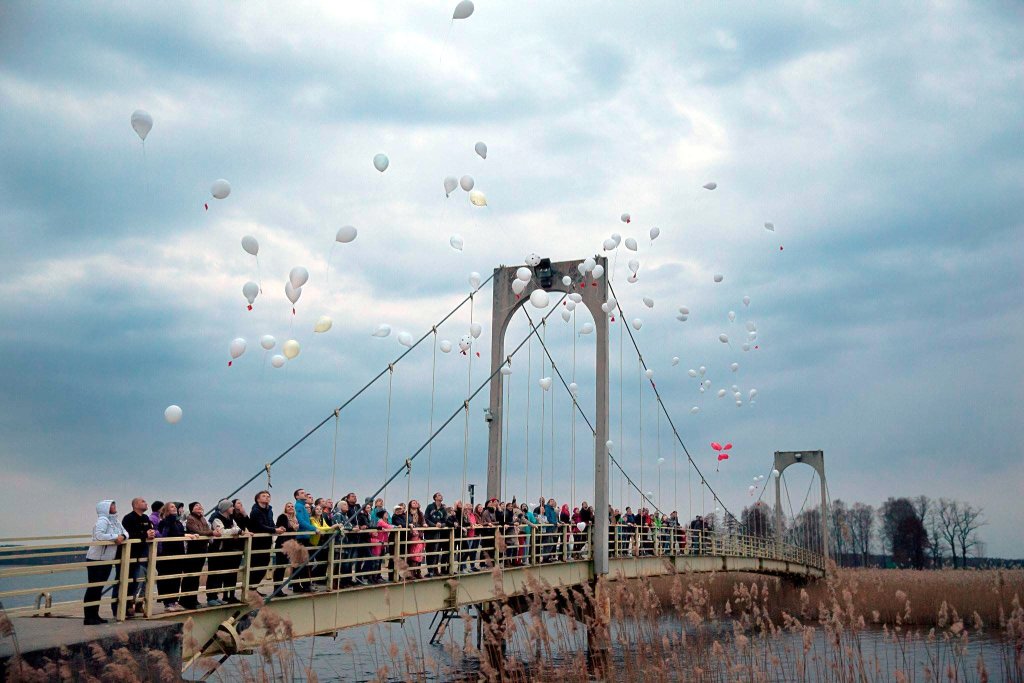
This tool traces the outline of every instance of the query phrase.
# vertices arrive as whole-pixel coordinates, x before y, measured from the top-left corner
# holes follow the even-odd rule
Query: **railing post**
[[[126,617],[128,589],[131,582],[131,549],[132,539],[128,539],[121,546],[121,555],[119,569],[120,570],[119,583],[117,587],[117,597],[118,601],[116,615],[116,620],[120,622],[124,621]]]
[[[156,592],[155,582],[157,573],[156,566],[157,558],[158,542],[155,538],[149,542],[148,553],[148,558],[144,592],[144,614],[147,619],[151,617],[153,612],[153,604],[155,600]]]
[[[562,550],[563,562],[569,562],[569,525],[563,525],[562,532]]]
[[[249,581],[253,536],[254,535],[250,534],[245,537],[245,546],[243,552],[241,572],[242,581],[241,598],[242,604],[248,604],[249,590],[250,592]]]
[[[458,574],[459,568],[456,561],[456,553],[455,528],[451,527],[449,530],[449,547],[448,551],[449,559],[448,566],[449,564],[449,575],[454,576]]]
[[[327,556],[326,589],[330,591],[334,590],[335,574],[335,552],[337,547],[335,541],[337,537],[336,531],[333,531],[328,541]]]
[[[396,534],[395,543],[390,545],[393,549],[393,557],[391,558],[392,572],[392,581],[396,583],[400,582],[402,578],[402,573],[399,567],[399,558],[403,557],[402,548],[403,537],[405,528],[398,528],[394,530]]]

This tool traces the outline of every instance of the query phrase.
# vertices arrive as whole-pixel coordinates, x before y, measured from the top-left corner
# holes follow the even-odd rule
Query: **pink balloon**
[[[731,443],[727,443],[721,448],[724,450],[729,450],[732,448],[732,444]]]
[[[722,445],[717,442],[712,442],[711,445],[712,448],[717,451],[721,451],[722,449]]]

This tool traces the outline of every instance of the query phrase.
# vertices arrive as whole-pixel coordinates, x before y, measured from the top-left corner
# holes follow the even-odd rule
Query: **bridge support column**
[[[501,679],[500,673],[506,669],[506,655],[507,651],[505,615],[502,610],[502,603],[496,602],[483,604],[478,606],[478,616],[480,628],[480,641],[478,645],[487,666],[500,674],[496,678]]]
[[[610,598],[603,578],[599,578],[594,582],[593,601],[589,602],[583,620],[586,626],[587,640],[587,654],[588,666],[598,680],[604,679],[608,670],[610,651],[610,635],[609,626],[611,618],[610,607]]]

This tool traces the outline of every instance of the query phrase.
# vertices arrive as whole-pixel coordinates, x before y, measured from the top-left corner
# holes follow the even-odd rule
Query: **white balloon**
[[[750,389],[749,392],[748,396],[751,400],[755,398],[758,394],[758,393],[757,389]]]
[[[771,470],[771,474],[774,478],[778,478],[780,475],[780,471],[776,469]]]
[[[563,308],[560,314],[563,321],[568,322],[572,319],[572,314],[568,309]]]
[[[701,365],[698,369],[699,374],[703,377],[706,373],[706,367]]]
[[[713,182],[709,182],[701,186],[705,189],[709,190],[713,190],[717,188],[717,183]]]
[[[737,399],[735,403],[737,407],[742,407],[743,403],[742,400],[738,399]]]
[[[388,169],[389,165],[389,159],[387,155],[382,153],[377,153],[373,158],[373,165],[375,169],[382,173]]]
[[[652,298],[648,297],[643,297],[642,301],[643,301],[644,305],[649,308],[653,308],[654,306],[654,301]]]
[[[744,296],[742,299],[744,306],[748,307],[750,303],[751,300],[749,296]]]
[[[259,247],[258,241],[248,234],[241,239],[241,245],[244,251],[254,256],[258,255]]]
[[[617,301],[614,296],[609,295],[607,299],[607,303],[611,311],[615,309],[617,305]]]
[[[336,241],[340,243],[349,243],[355,240],[357,236],[357,229],[353,226],[347,225],[340,228],[339,229],[336,234]]]
[[[671,364],[673,367],[678,365],[680,361],[679,357],[672,357]]]
[[[631,324],[633,328],[638,331],[640,330],[643,324],[643,321],[639,318],[634,318]]]
[[[300,345],[298,341],[292,339],[285,342],[282,346],[282,354],[289,360],[291,360],[298,356],[300,352]]]
[[[440,350],[444,353],[449,353],[452,349],[452,343],[448,340],[442,340],[439,344]]]
[[[526,287],[528,283],[524,281],[517,278],[512,281],[511,287],[513,291],[516,295],[520,295],[524,292]]]
[[[452,235],[449,240],[450,246],[454,249],[458,251],[463,251],[464,242],[462,237],[458,235]]]
[[[530,268],[526,267],[519,267],[516,272],[516,278],[525,282],[529,282],[532,278],[533,274]]]
[[[614,447],[614,442],[611,440],[607,440],[605,446],[606,444],[606,450],[611,453]]]
[[[296,304],[300,297],[302,292],[301,288],[296,288],[292,287],[291,282],[287,282],[285,288],[286,296],[293,305]]]
[[[684,322],[688,320],[688,316],[680,314],[676,316],[676,319],[682,322]]]
[[[473,289],[479,289],[481,282],[481,275],[477,272],[473,271],[469,275],[468,281]]]
[[[659,457],[657,460],[657,464],[659,465],[664,464],[665,460],[665,458],[663,457]]]
[[[276,344],[276,339],[271,335],[263,335],[260,340],[260,344],[262,348],[266,350],[270,350],[274,348]]]
[[[689,315],[690,311],[687,307],[683,306],[678,308],[678,310],[680,314],[685,315]]]
[[[211,195],[215,198],[221,200],[229,196],[231,189],[230,183],[224,179],[218,179],[213,182],[210,189]]]
[[[544,377],[539,380],[539,384],[541,388],[545,391],[549,391],[552,385],[552,381],[551,377]]]
[[[530,296],[530,301],[533,306],[539,309],[546,308],[549,304],[549,295],[544,289],[535,289]]]
[[[538,266],[541,260],[540,256],[534,252],[532,252],[526,257],[525,261],[529,267],[534,267]]]
[[[562,303],[567,311],[574,311],[577,305],[573,300],[567,300]]]
[[[699,412],[700,410],[701,409],[697,406],[693,406],[690,410],[691,414],[695,414]]]
[[[656,227],[652,227],[649,232],[649,236],[651,241],[655,240],[660,234],[660,228]]]
[[[743,343],[745,344],[742,344],[742,350],[746,352],[749,351],[750,347],[751,346],[747,343]]]
[[[259,293],[259,287],[257,283],[250,281],[244,284],[242,290],[243,295],[251,306]]]
[[[574,382],[573,382],[568,385],[568,387],[570,391],[573,396],[576,396],[578,392],[578,384]]]
[[[596,260],[592,257],[588,257],[584,260],[583,265],[584,272],[592,272],[596,265]]]
[[[609,238],[604,241],[602,246],[604,251],[611,251],[615,249],[618,245],[614,240]]]
[[[697,376],[697,371],[694,369],[689,369],[688,371],[688,375],[692,378],[696,378]]]
[[[482,158],[485,159],[487,158],[487,146],[483,141],[478,141],[474,147],[475,152]]]
[[[757,328],[756,323],[753,321],[747,321],[745,325],[746,328],[748,332],[755,332]]]
[[[271,365],[275,368],[280,368],[285,364],[287,359],[282,355],[274,355],[271,359]]]
[[[736,385],[732,385],[731,388],[733,392],[737,392],[738,394],[738,386]]]
[[[592,278],[596,279],[600,279],[604,275],[605,271],[604,267],[598,264],[591,270],[591,274]]]
[[[512,370],[510,366],[506,364],[501,367],[500,371],[501,375],[506,376],[508,376],[512,374]]]
[[[474,190],[469,193],[469,197],[470,201],[474,206],[481,207],[487,206],[487,200],[485,194],[477,190]]]
[[[293,288],[298,289],[302,287],[308,280],[309,276],[307,269],[301,266],[296,266],[290,271],[289,280]]]
[[[723,333],[719,335],[719,341],[723,343],[728,343],[729,340],[727,335]]]
[[[475,182],[473,178],[469,175],[465,175],[460,178],[459,184],[462,189],[467,192],[471,191],[475,187]]]
[[[717,393],[718,398],[720,398],[724,397],[727,393],[725,389],[719,389]]]
[[[635,239],[631,237],[627,237],[625,240],[625,246],[628,250],[633,251],[637,251],[638,247],[637,243]]]
[[[628,267],[631,272],[635,275],[639,269],[640,265],[639,261],[635,259],[631,259],[628,263]]]
[[[470,329],[470,333],[473,338],[479,338],[482,333],[482,325],[479,323],[473,322],[475,323],[471,323]]]
[[[603,312],[608,313],[610,313],[615,309],[607,302],[601,304],[601,308]]]
[[[594,330],[594,325],[588,322],[583,325],[580,330],[580,334],[591,334]]]
[[[582,295],[577,292],[574,292],[569,294],[568,298],[572,301],[578,304],[582,302]]]
[[[458,179],[453,176],[448,176],[444,178],[443,183],[444,188],[447,198],[458,186]]]
[[[236,359],[245,353],[247,343],[244,338],[236,338],[229,344],[229,352],[232,359]]]
[[[165,409],[164,414],[165,420],[170,424],[176,424],[181,420],[182,414],[182,409],[176,405],[170,405]]]
[[[748,489],[749,493],[753,494],[756,490],[756,486],[752,485],[748,487]]]
[[[757,333],[755,332],[748,332],[748,340],[751,341],[755,341],[757,338]]]
[[[562,281],[563,286],[564,286],[568,287],[572,285],[572,279],[570,276],[566,275],[567,276],[563,276]]]
[[[131,126],[143,142],[145,140],[153,126],[153,120],[151,115],[147,112],[143,110],[135,110],[131,116]]]
[[[620,244],[622,239],[620,234],[616,233],[612,233],[611,238],[614,242],[616,247]]]
[[[377,326],[372,333],[372,336],[378,338],[384,338],[388,337],[391,333],[391,325],[384,323],[382,323],[377,325]]]
[[[314,327],[314,333],[324,333],[330,330],[333,324],[332,320],[329,316],[323,315],[318,318],[318,319]]]
[[[470,0],[461,0],[456,7],[453,14],[453,19],[465,19],[472,15],[475,8],[473,2]]]
[[[775,231],[775,227],[773,223],[771,222],[764,222],[764,227],[766,230],[774,232]]]
[[[413,343],[413,339],[411,334],[407,331],[403,331],[398,334],[397,338],[398,342],[404,346],[411,347]]]
[[[460,350],[464,355],[468,352],[471,347],[471,343],[469,339],[465,336],[458,342],[458,346]]]
[[[735,362],[730,365],[730,368],[733,373],[737,372],[739,368],[739,364]]]
[[[625,213],[621,214],[620,219],[623,223],[630,223],[631,221],[631,217],[629,213]]]
[[[733,311],[728,311],[728,312],[727,316],[730,322],[735,322],[736,317],[736,313]]]
[[[713,279],[715,283],[719,283],[723,281],[724,277],[722,274],[714,274]]]
[[[654,374],[652,369],[648,369],[646,370],[645,371],[645,375],[647,379],[652,379]]]

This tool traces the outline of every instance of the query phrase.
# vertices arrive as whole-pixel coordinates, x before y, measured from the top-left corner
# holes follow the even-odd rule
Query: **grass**
[[[775,578],[744,574],[676,575],[646,580],[607,580],[567,589],[535,582],[530,599],[509,598],[492,604],[484,628],[483,652],[475,646],[475,625],[467,614],[444,646],[446,657],[420,644],[412,629],[400,629],[397,643],[377,626],[356,645],[344,639],[340,653],[353,656],[352,671],[337,677],[355,675],[355,648],[371,653],[377,680],[589,681],[599,677],[612,681],[824,681],[837,683],[875,681],[1007,681],[1024,683],[1024,570],[951,570],[930,572],[860,569],[831,571],[827,579],[798,587]],[[212,679],[263,681],[317,680],[311,651],[300,653],[290,638],[290,623],[263,609],[251,634],[256,655],[234,659],[212,673]],[[166,669],[154,666],[152,655],[131,659],[123,652],[99,680],[150,680],[154,673],[165,680]],[[52,680],[69,671],[55,662],[38,676],[7,670],[9,680]],[[588,637],[605,647],[607,655],[587,658]],[[505,659],[487,657],[504,649]]]

